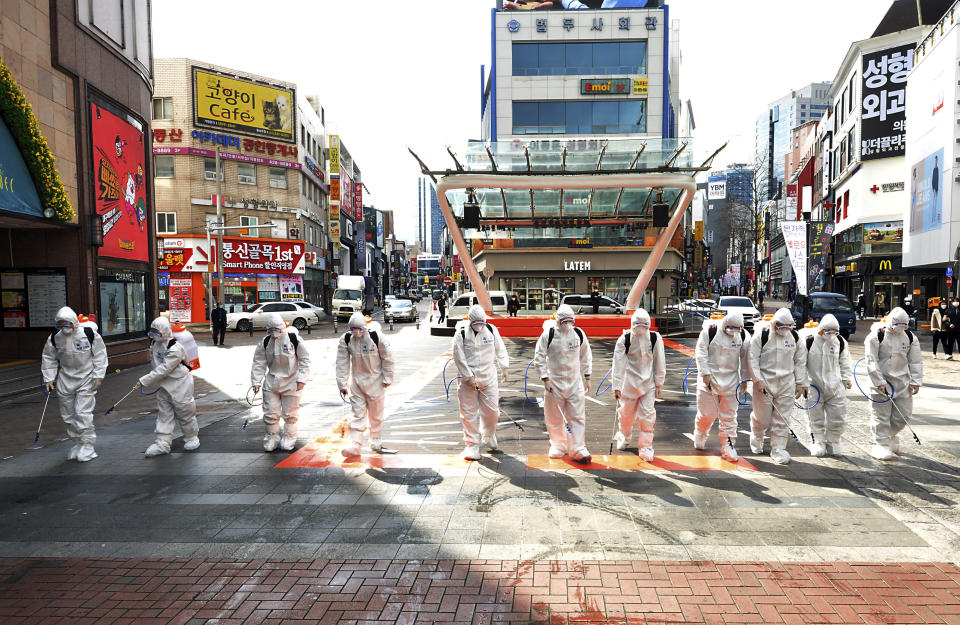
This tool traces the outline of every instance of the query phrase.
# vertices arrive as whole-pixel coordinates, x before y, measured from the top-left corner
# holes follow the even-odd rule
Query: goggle
[[[908,327],[908,323],[904,322],[897,322],[893,324],[894,329],[895,328],[904,328]]]
[[[266,329],[267,333],[273,334],[280,333],[284,330],[284,328],[278,327],[267,327]]]
[[[350,327],[350,332],[355,335],[362,335],[365,330],[365,328],[358,328]]]
[[[482,326],[486,324],[486,322],[482,320],[473,320],[475,321],[471,321],[471,325],[476,326]]]
[[[780,323],[776,323],[775,326],[775,330],[783,330],[790,329],[792,325],[788,324]]]
[[[648,328],[650,327],[650,323],[641,321],[633,324],[634,329],[635,328]]]
[[[71,322],[67,321],[57,321],[55,326],[59,329],[67,329],[72,328],[73,324]]]
[[[725,330],[728,332],[734,333],[739,332],[743,330],[742,326],[726,326]]]
[[[573,317],[564,317],[558,319],[558,323],[562,324],[566,323],[573,324],[575,323],[575,318]]]
[[[162,337],[162,333],[159,331],[154,329],[150,329],[147,333],[148,337],[152,339],[159,339]]]
[[[839,334],[839,330],[833,329],[824,329],[823,331],[823,335],[828,336],[835,336]]]

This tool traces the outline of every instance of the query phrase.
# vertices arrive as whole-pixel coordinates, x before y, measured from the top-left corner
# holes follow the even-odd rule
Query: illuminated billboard
[[[290,88],[233,76],[214,70],[193,66],[194,116],[195,125],[230,130],[238,133],[272,138],[295,143],[296,113],[295,91]]]

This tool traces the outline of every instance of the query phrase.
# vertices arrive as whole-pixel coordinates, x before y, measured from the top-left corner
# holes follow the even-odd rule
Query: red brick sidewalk
[[[250,561],[162,559],[158,560],[0,559],[0,623],[135,623],[139,625],[158,623],[262,623],[371,624],[457,623],[484,625],[507,622],[558,625],[596,623],[632,625],[656,623],[960,623],[960,568],[943,564],[760,563],[569,561],[518,562],[504,561],[254,560]]]

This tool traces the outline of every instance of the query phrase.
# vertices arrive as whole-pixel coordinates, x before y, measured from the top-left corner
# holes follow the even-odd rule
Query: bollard
[[[308,321],[307,326],[307,333],[310,334],[311,334],[311,326]]]
[[[253,325],[252,320],[249,325],[249,336],[253,337]]]
[[[390,328],[389,328],[391,332],[394,331],[394,320],[392,317],[390,320]]]
[[[336,335],[338,332],[338,319],[336,315],[333,318],[333,330]]]
[[[419,331],[420,327],[420,321],[419,314],[417,311],[415,314],[416,327]]]

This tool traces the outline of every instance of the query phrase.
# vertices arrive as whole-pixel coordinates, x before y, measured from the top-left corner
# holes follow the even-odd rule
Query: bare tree
[[[759,288],[759,246],[762,239],[763,210],[767,199],[767,183],[764,173],[765,163],[759,159],[752,165],[745,163],[734,163],[727,167],[727,193],[730,224],[730,243],[729,254],[731,259],[742,259],[754,267],[754,283],[751,285],[755,294]],[[741,271],[743,276],[744,270],[742,266]]]

